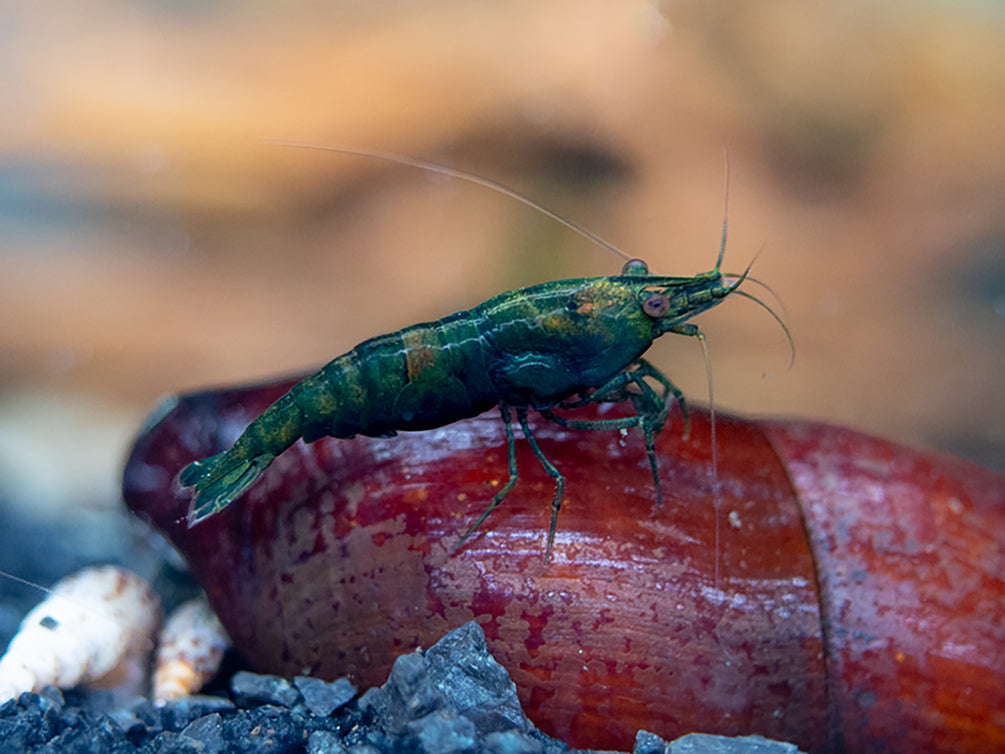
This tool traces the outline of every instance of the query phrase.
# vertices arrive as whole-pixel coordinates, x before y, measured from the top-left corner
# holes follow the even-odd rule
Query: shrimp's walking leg
[[[675,400],[680,404],[685,424],[685,437],[689,434],[690,420],[688,409],[682,393],[668,378],[644,359],[639,359],[631,369],[623,371],[585,398],[560,404],[560,408],[573,409],[594,403],[631,401],[637,413],[634,417],[583,421],[571,419],[557,415],[550,409],[541,410],[542,416],[555,423],[571,429],[600,430],[628,429],[634,427],[642,428],[649,462],[657,494],[657,504],[662,506],[662,492],[655,449],[655,433],[662,429],[668,416],[671,400]],[[647,377],[657,381],[662,389],[658,392],[645,381]],[[630,390],[633,385],[637,390]]]
[[[252,422],[229,450],[190,464],[182,470],[179,479],[182,486],[196,486],[187,518],[190,527],[221,510],[243,493],[271,463],[277,455],[294,443],[301,436],[305,415],[291,394],[287,393],[268,408],[265,412]]]
[[[518,480],[518,473],[515,452],[515,442],[511,424],[512,420],[509,406],[501,403],[499,407],[502,417],[507,441],[508,453],[508,467],[509,477],[506,483],[496,494],[486,509],[474,523],[463,534],[455,546],[454,551],[458,550],[486,519],[489,515],[513,489]]]
[[[519,407],[514,409],[520,426],[534,453],[546,471],[556,482],[556,489],[552,504],[552,514],[544,562],[549,563],[557,524],[557,517],[564,494],[565,478],[544,455],[530,429],[527,419],[527,409]],[[464,543],[513,489],[518,480],[518,474],[515,451],[515,441],[512,429],[512,419],[509,406],[501,403],[500,408],[504,424],[508,449],[509,478],[479,518],[463,534],[455,547],[455,551]]]
[[[534,453],[546,471],[556,481],[556,488],[552,504],[552,513],[544,559],[545,564],[549,564],[557,525],[557,518],[564,494],[565,478],[544,455],[530,430],[527,420],[527,411],[523,408],[517,408],[517,417],[522,430]]]

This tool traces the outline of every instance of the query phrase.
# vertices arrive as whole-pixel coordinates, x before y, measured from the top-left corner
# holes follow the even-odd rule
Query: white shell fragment
[[[154,634],[161,622],[162,612],[159,598],[145,580],[130,571],[112,565],[84,569],[58,582],[49,597],[28,613],[0,661],[0,704],[27,691],[40,691],[46,684],[68,689],[80,684],[108,688],[127,686],[137,692],[142,691],[147,677],[148,660],[154,644]]]
[[[225,651],[230,645],[229,638],[204,596],[182,604],[169,615],[165,623],[155,665],[152,695],[156,704],[163,704],[169,700],[197,693],[218,671]]]

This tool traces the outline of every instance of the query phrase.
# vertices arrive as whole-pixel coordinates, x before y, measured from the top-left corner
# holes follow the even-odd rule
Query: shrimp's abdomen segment
[[[290,391],[304,413],[304,439],[309,442],[326,435],[341,438],[363,435],[376,437],[393,435],[397,430],[420,430],[438,427],[481,413],[497,404],[499,397],[489,377],[483,341],[469,311],[463,311],[437,321],[419,324],[365,341],[348,353],[332,361],[315,374],[296,384]]]

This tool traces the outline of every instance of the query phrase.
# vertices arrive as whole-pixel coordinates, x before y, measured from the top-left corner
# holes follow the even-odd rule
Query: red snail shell
[[[167,533],[186,557],[236,646],[259,671],[351,677],[364,687],[383,683],[396,656],[430,644],[470,619],[481,623],[494,656],[511,672],[528,716],[546,732],[577,746],[629,749],[639,727],[670,739],[693,730],[733,735],[758,733],[814,751],[977,750],[1005,746],[1005,478],[954,458],[919,452],[854,432],[808,422],[718,419],[718,516],[712,482],[708,415],[696,411],[687,441],[676,417],[657,439],[665,502],[658,509],[641,438],[633,433],[570,431],[540,420],[534,429],[543,450],[568,479],[551,565],[542,563],[553,485],[524,443],[517,443],[521,479],[515,490],[458,552],[451,549],[507,476],[502,424],[494,412],[436,430],[384,439],[324,440],[288,450],[238,502],[190,530],[184,522],[190,491],[178,489],[176,474],[185,464],[227,448],[247,423],[289,387],[285,384],[186,395],[167,408],[137,442],[124,474],[126,504]]]

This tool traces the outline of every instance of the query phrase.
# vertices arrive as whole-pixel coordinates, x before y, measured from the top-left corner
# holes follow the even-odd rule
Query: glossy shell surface
[[[962,462],[920,453],[847,431],[810,423],[718,419],[718,494],[714,496],[708,418],[699,411],[686,441],[676,415],[658,440],[665,505],[658,507],[641,439],[636,433],[569,431],[539,419],[533,425],[543,450],[568,479],[551,565],[542,563],[553,485],[524,442],[518,441],[519,485],[457,553],[454,544],[506,478],[506,450],[501,422],[493,412],[439,429],[384,439],[325,440],[287,450],[239,502],[190,530],[183,520],[190,496],[175,480],[184,464],[227,448],[249,421],[287,388],[288,384],[193,394],[163,409],[135,446],[124,477],[127,504],[167,533],[183,552],[238,649],[260,670],[290,674],[351,675],[362,687],[383,683],[394,659],[472,619],[483,625],[490,649],[512,675],[528,714],[543,730],[578,746],[630,749],[637,729],[645,728],[669,738],[694,730],[732,734],[757,733],[798,743],[803,749],[871,751],[1005,740],[1005,600],[1003,586],[1005,479]]]

